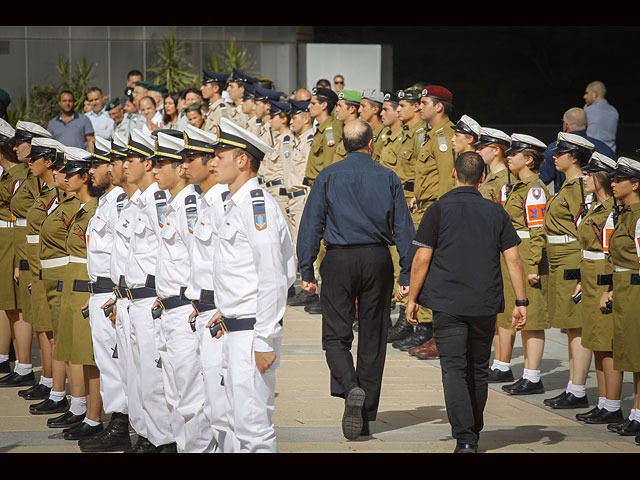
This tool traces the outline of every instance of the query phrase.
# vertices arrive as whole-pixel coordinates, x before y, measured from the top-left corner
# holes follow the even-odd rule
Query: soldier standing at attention
[[[373,157],[374,161],[379,162],[383,143],[382,135],[389,130],[384,124],[381,119],[381,115],[384,99],[384,93],[375,89],[364,89],[361,94],[362,99],[359,106],[358,111],[360,118],[368,122],[372,128],[374,136],[374,150]]]
[[[468,151],[475,151],[476,149],[474,144],[478,141],[481,131],[481,126],[473,119],[464,114],[459,121],[453,126],[454,133],[451,139],[453,150],[456,156]]]
[[[230,116],[229,112],[229,108],[222,97],[222,93],[229,75],[212,72],[208,70],[203,70],[203,79],[200,89],[203,98],[208,104],[208,109],[203,127],[204,130],[209,132],[213,131],[214,127],[220,123],[220,119],[224,116],[228,118]]]
[[[357,118],[361,100],[361,96],[359,92],[352,90],[341,90],[338,95],[338,100],[335,113],[338,121],[342,123],[342,129],[349,122]],[[341,141],[335,149],[333,161],[334,163],[343,159],[346,157],[346,151]]]

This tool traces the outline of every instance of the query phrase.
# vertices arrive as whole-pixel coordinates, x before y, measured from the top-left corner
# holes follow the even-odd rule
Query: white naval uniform
[[[162,366],[160,360],[158,349],[159,338],[161,334],[160,321],[153,320],[151,309],[157,297],[141,298],[131,300],[129,308],[131,353],[132,367],[129,371],[134,373],[134,378],[129,377],[127,381],[137,388],[140,396],[143,417],[139,419],[132,418],[134,412],[130,408],[129,413],[130,420],[135,430],[135,425],[143,422],[147,433],[147,439],[157,447],[175,442],[170,426],[169,412],[164,393]],[[166,219],[164,210],[169,201],[169,193],[159,189],[158,183],[154,183],[139,195],[137,214],[134,218],[132,236],[125,274],[127,285],[130,289],[145,287],[148,275],[155,276],[159,239],[163,225]],[[156,193],[162,198],[156,199]]]
[[[104,313],[101,308],[113,295],[113,290],[105,293],[92,293],[89,299],[89,318],[91,327],[94,358],[100,373],[100,389],[105,413],[126,413],[126,399],[120,370],[118,365],[117,344],[115,326]],[[121,195],[126,196],[122,188],[116,186],[99,198],[98,206],[94,215],[89,221],[86,233],[87,245],[87,268],[90,281],[95,284],[99,276],[111,280],[110,270],[114,231],[118,217],[117,202]]]
[[[239,445],[229,428],[224,410],[225,402],[225,392],[221,381],[222,351],[223,339],[212,338],[206,326],[217,311],[212,305],[202,305],[196,318],[196,334],[199,340],[198,356],[203,374],[205,387],[205,411],[209,420],[217,446],[216,453],[231,453],[237,450]],[[202,289],[213,291],[214,242],[224,213],[224,200],[229,193],[227,185],[218,184],[212,187],[206,192],[198,196],[198,221],[194,228],[191,250],[191,270],[189,282],[185,294],[190,300],[199,301]]]
[[[260,187],[257,178],[250,178],[227,202],[226,211],[215,243],[214,282],[216,304],[230,331],[244,319],[255,319],[255,326],[250,330],[226,332],[223,336],[223,358],[222,373],[226,398],[225,409],[229,425],[238,440],[241,452],[277,452],[276,432],[271,418],[274,410],[275,379],[283,333],[282,320],[285,312],[288,288],[295,282],[295,266],[292,244],[286,221],[275,199]],[[254,352],[275,352],[277,356],[273,365],[263,375],[256,365]]]
[[[143,419],[139,389],[129,382],[130,378],[135,377],[133,368],[130,338],[129,301],[126,295],[119,297],[115,296],[111,297],[116,299],[116,319],[115,326],[118,349],[118,361],[127,407],[124,413],[134,412],[129,415],[134,430],[140,435],[147,438],[146,430],[143,422],[133,423],[132,418]],[[133,222],[137,212],[137,202],[141,191],[136,189],[131,198],[127,198],[118,214],[118,219],[114,231],[110,270],[112,280],[117,286],[121,277],[125,276],[131,238],[133,231]]]
[[[189,316],[193,311],[192,304],[182,299],[186,304],[172,308],[166,304],[160,319],[162,333],[158,347],[162,363],[165,397],[169,408],[171,425],[178,453],[203,453],[212,452],[215,447],[214,435],[205,411],[205,390],[203,374],[196,353],[199,346],[199,340],[192,330],[188,322]],[[180,297],[181,289],[186,288],[190,275],[190,254],[194,227],[198,220],[197,201],[197,194],[193,185],[188,185],[173,197],[168,205],[166,222],[161,231],[155,281],[157,294],[161,302],[172,297]]]

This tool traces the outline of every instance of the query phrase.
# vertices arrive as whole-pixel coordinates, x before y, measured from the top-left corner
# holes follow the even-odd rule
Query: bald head
[[[345,149],[348,153],[359,151],[364,151],[366,153],[369,143],[373,141],[373,132],[369,123],[359,118],[357,118],[345,124],[343,131],[343,141]]]
[[[294,100],[299,101],[309,101],[311,98],[311,93],[306,89],[302,88],[298,90],[297,90],[294,97]]]
[[[587,126],[587,117],[586,113],[584,109],[575,107],[570,109],[566,111],[563,117],[563,121],[567,124],[568,132],[583,130],[586,130]]]
[[[606,95],[606,88],[603,82],[599,81],[595,81],[590,83],[587,87],[588,88],[598,95],[600,98],[604,98]]]

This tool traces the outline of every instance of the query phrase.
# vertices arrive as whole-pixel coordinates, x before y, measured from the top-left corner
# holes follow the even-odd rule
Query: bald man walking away
[[[587,131],[587,135],[602,141],[608,145],[614,151],[616,151],[616,138],[619,115],[617,109],[608,103],[605,97],[607,91],[603,82],[599,81],[595,81],[586,86],[584,97],[585,103],[584,109],[587,115],[588,126]]]

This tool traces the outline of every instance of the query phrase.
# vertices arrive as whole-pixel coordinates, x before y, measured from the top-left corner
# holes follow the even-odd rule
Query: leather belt
[[[265,184],[266,187],[270,187],[280,185],[284,182],[281,180],[275,180],[277,181],[267,182]]]
[[[155,288],[145,287],[139,287],[137,288],[125,288],[124,291],[126,295],[130,300],[141,299],[146,298],[157,297],[157,294]],[[121,293],[123,289],[120,287],[118,287]]]
[[[408,181],[403,184],[403,187],[406,192],[407,191],[414,192],[414,182],[410,181]]]
[[[577,241],[577,238],[570,235],[562,235],[556,236],[548,235],[547,238],[548,243],[552,244],[556,244],[569,243],[575,241]]]
[[[26,271],[30,270],[30,266],[29,265],[28,260],[22,259],[19,262],[19,270],[22,271]]]
[[[263,182],[264,183],[262,178],[258,178],[258,182],[260,186]]]
[[[198,301],[194,300],[190,302],[192,305],[198,313],[214,310],[216,308],[215,305],[211,304],[204,304]]]
[[[62,257],[51,259],[42,259],[40,260],[41,266],[43,269],[53,268],[67,265],[69,262],[69,258],[67,255],[66,257]]]
[[[97,277],[97,282],[89,282],[89,289],[92,294],[107,293],[113,293],[115,285],[110,278],[106,277]]]
[[[163,299],[157,299],[162,308],[166,311],[170,310],[174,308],[182,306],[191,304],[190,300],[183,299],[178,295],[170,297]]]
[[[343,245],[326,245],[326,250],[341,249],[349,249],[366,248],[381,247],[388,248],[388,245],[387,245],[383,243],[373,243],[371,244],[365,244]]]
[[[226,332],[245,331],[253,329],[256,322],[256,318],[228,318],[224,317],[220,323],[222,324],[222,329]],[[278,322],[282,327],[283,323],[283,318]]]
[[[294,192],[286,194],[289,199],[291,199],[297,197],[302,196],[306,194],[306,190],[302,189],[304,190],[298,190]]]

